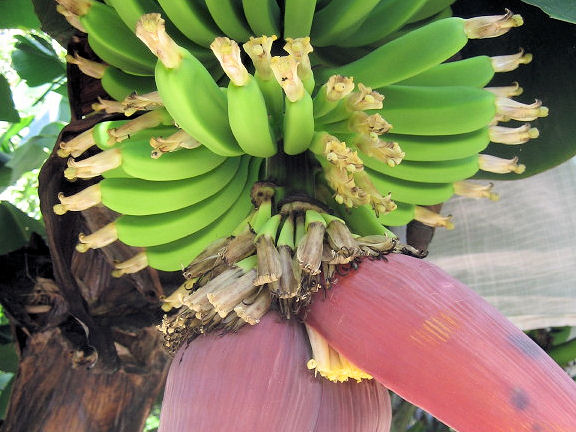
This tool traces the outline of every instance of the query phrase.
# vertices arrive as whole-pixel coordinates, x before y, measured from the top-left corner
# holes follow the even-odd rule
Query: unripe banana
[[[476,131],[461,134],[428,136],[420,135],[404,135],[388,133],[383,137],[388,141],[392,141],[397,143],[405,154],[403,159],[407,161],[441,161],[446,160],[459,159],[474,155],[484,150],[491,141],[489,127],[485,127]]]
[[[337,45],[340,38],[356,28],[357,24],[362,22],[367,16],[376,6],[381,0],[367,0],[359,1],[339,0],[332,0],[328,5],[317,12],[314,16],[311,32],[311,36],[314,45],[319,46]]]
[[[194,0],[158,0],[158,2],[168,17],[174,24],[188,39],[201,46],[208,47],[215,37],[221,36],[220,30],[212,19],[204,1]]]
[[[484,87],[491,81],[494,76],[495,72],[505,72],[514,70],[521,64],[525,64],[530,62],[533,57],[529,54],[525,54],[522,49],[518,54],[492,57],[486,56],[478,56],[459,61],[444,63],[433,67],[417,75],[397,83],[397,85],[424,86],[463,86]]]
[[[167,109],[181,128],[215,153],[225,156],[238,156],[244,152],[238,145],[230,127],[228,119],[226,95],[222,92],[202,63],[186,50],[176,45],[165,32],[164,21],[156,14],[143,15],[136,34],[160,57],[156,66],[155,77],[160,95]]]
[[[254,182],[258,180],[259,170],[263,159],[257,158],[252,158],[250,165],[250,174],[242,192],[226,213],[215,222],[209,226],[191,235],[167,244],[146,248],[147,261],[150,266],[157,269],[165,271],[179,271],[186,266],[197,256],[211,243],[219,238],[228,237],[235,227],[239,225],[246,217],[249,213],[252,207],[250,199],[250,191]]]
[[[107,63],[134,75],[153,75],[155,62],[154,57],[126,26],[113,8],[97,1],[87,0],[59,0],[59,3],[76,13],[80,17],[80,21],[88,33],[88,40],[91,47],[98,56]],[[110,34],[114,34],[114,39],[110,38]]]
[[[270,128],[266,103],[257,81],[246,69],[242,63],[240,56],[240,48],[236,43],[227,38],[217,38],[210,46],[230,80],[227,93],[228,109],[228,115],[232,131],[240,146],[245,153],[259,157],[270,157],[277,153],[276,141]]]
[[[365,166],[376,171],[389,176],[411,181],[430,183],[451,183],[469,178],[475,174],[479,168],[478,156],[476,155],[461,159],[443,161],[427,162],[404,161],[397,166],[391,167],[387,164],[365,155],[360,154]]]
[[[186,179],[160,182],[133,178],[106,178],[99,183],[102,204],[114,211],[128,215],[146,215],[169,212],[191,206],[217,194],[234,179],[240,166],[240,158],[229,158],[225,162],[208,172],[192,179]]]
[[[385,102],[383,108],[376,111],[392,125],[392,132],[396,134],[425,135],[448,135],[461,134],[477,130],[489,124],[495,117],[497,110],[495,95],[479,88],[454,86],[448,87],[425,87],[397,86],[386,86],[378,90],[385,95]]]
[[[439,204],[448,200],[454,193],[454,189],[452,183],[424,183],[405,180],[385,175],[367,168],[366,171],[374,185],[383,195],[391,192],[391,198],[396,202],[398,201],[410,204],[429,205]]]
[[[503,34],[508,31],[511,27],[521,25],[521,20],[516,16],[509,14],[501,17],[483,17],[466,20],[459,18],[449,18],[433,22],[391,41],[371,52],[362,58],[346,65],[334,68],[330,68],[319,71],[321,80],[327,80],[329,76],[336,74],[351,76],[368,86],[377,88],[407,79],[443,62],[458,52],[467,42],[469,38],[492,37]]]
[[[101,79],[102,86],[107,93],[115,99],[120,101],[135,92],[139,94],[144,94],[156,90],[156,85],[153,77],[132,75],[113,67],[108,67]]]
[[[395,201],[397,205],[397,209],[387,214],[378,217],[378,221],[382,224],[386,226],[402,226],[407,224],[415,218],[415,210],[417,206],[410,204]]]
[[[253,34],[258,35],[268,35],[268,36],[281,34],[280,31],[281,15],[279,6],[276,0],[242,0],[243,9],[247,20],[252,30]]]
[[[435,15],[443,11],[455,2],[455,0],[427,0],[410,18],[406,23],[414,23],[426,19]]]
[[[251,30],[245,18],[241,0],[206,0],[206,5],[213,19],[223,33],[232,39],[238,41],[245,42],[249,40],[251,34]]]
[[[316,0],[286,0],[284,8],[284,38],[302,38],[310,35],[316,7]]]
[[[229,183],[216,195],[190,206],[170,212],[140,216],[125,215],[118,218],[114,223],[115,228],[121,241],[131,246],[145,247],[169,243],[190,235],[208,226],[226,212],[240,195],[247,180],[249,160],[251,158],[244,156],[242,160],[240,169],[235,180]]]
[[[414,0],[410,1],[402,0],[390,0],[386,1],[380,1],[356,30],[351,34],[339,41],[338,45],[346,47],[354,47],[372,44],[384,38],[395,31],[401,28],[428,0]]]
[[[287,56],[285,57],[273,57],[271,65],[276,79],[280,84],[286,93],[283,129],[283,141],[284,145],[283,149],[286,154],[293,155],[301,153],[307,150],[311,143],[314,132],[313,102],[311,96],[304,88],[304,86],[298,75],[298,65],[293,56]]]

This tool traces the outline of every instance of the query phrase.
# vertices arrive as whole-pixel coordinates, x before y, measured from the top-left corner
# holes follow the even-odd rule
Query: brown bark
[[[60,190],[68,196],[90,185],[87,181],[67,182],[62,175],[67,161],[58,157],[54,151],[41,170],[39,192],[42,212],[46,227],[48,249],[40,237],[34,237],[28,247],[0,258],[0,301],[11,322],[20,362],[1,432],[59,432],[64,430],[78,432],[122,432],[141,431],[148,413],[162,389],[169,362],[161,347],[161,337],[154,326],[161,320],[160,300],[165,294],[157,271],[150,269],[117,279],[111,277],[112,262],[132,257],[138,251],[118,242],[100,250],[79,254],[75,249],[79,232],[89,232],[115,218],[113,212],[102,208],[56,216],[52,210]],[[73,122],[64,129],[58,141],[80,133],[107,117],[99,114],[84,117],[97,96],[105,96],[97,80],[89,80],[69,66],[69,84]],[[90,56],[85,40],[80,37],[75,39],[70,50]],[[163,274],[164,285],[171,290],[170,279],[182,276]]]

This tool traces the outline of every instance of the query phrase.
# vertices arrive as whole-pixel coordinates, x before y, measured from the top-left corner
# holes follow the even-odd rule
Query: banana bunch
[[[182,335],[191,332],[200,333],[218,329],[236,330],[244,324],[255,325],[274,303],[287,319],[297,314],[309,305],[312,293],[329,286],[337,270],[341,272],[347,266],[353,267],[356,259],[363,257],[375,258],[402,249],[383,227],[368,236],[359,236],[351,233],[345,221],[326,212],[321,205],[306,201],[291,201],[281,205],[274,201],[280,190],[266,181],[255,184],[252,193],[252,200],[255,207],[249,218],[237,227],[233,236],[213,243],[184,269],[186,281],[164,301],[163,310],[169,312],[175,308],[179,309],[176,314],[165,315],[160,329],[164,334],[165,349],[174,354],[185,339]],[[404,252],[418,253],[412,249]]]
[[[466,181],[479,170],[522,173],[524,166],[516,159],[504,160],[482,153],[490,142],[516,146],[538,137],[539,131],[528,123],[549,113],[539,100],[527,105],[511,99],[523,93],[519,85],[486,88],[496,73],[506,73],[532,60],[527,53],[449,61],[470,39],[497,37],[522,24],[522,18],[507,11],[504,15],[463,19],[450,16],[450,0],[332,0],[328,1],[292,0],[158,0],[58,0],[60,12],[74,25],[87,33],[90,45],[106,64],[71,55],[67,60],[100,81],[111,99],[100,99],[93,109],[124,114],[124,120],[102,122],[59,146],[58,156],[70,158],[64,176],[70,180],[99,178],[99,182],[69,196],[60,195],[54,211],[59,214],[102,205],[120,214],[115,221],[88,235],[80,235],[77,251],[101,248],[117,240],[142,250],[130,260],[116,264],[115,276],[136,272],[147,266],[173,272],[187,267],[188,282],[166,304],[185,309],[165,322],[165,329],[230,327],[253,322],[274,302],[288,317],[306,305],[311,292],[329,281],[336,265],[353,265],[355,258],[385,254],[396,247],[386,226],[404,225],[414,219],[431,226],[453,228],[450,219],[427,208],[445,201],[455,194],[475,198],[499,199],[489,186]],[[234,295],[224,308],[220,295]],[[241,309],[248,304],[255,307],[249,313]],[[510,121],[521,122],[510,127],[501,124]]]

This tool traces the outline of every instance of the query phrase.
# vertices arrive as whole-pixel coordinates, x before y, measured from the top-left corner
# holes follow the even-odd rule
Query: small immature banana
[[[246,218],[252,208],[250,197],[250,191],[254,182],[258,180],[259,170],[262,162],[261,158],[252,158],[249,169],[250,174],[242,192],[226,213],[211,225],[193,234],[170,243],[147,248],[146,255],[148,264],[154,268],[165,271],[179,271],[186,266],[211,243],[220,238],[228,237],[233,230]]]
[[[256,79],[249,73],[242,63],[240,55],[240,48],[235,42],[223,37],[214,40],[211,47],[225,72],[230,79],[227,92],[228,114],[231,129],[240,146],[245,153],[259,157],[270,157],[277,153],[276,141],[273,136],[269,123],[268,113],[265,99]]]
[[[151,50],[159,56],[155,74],[156,81],[160,95],[167,109],[181,128],[215,153],[225,156],[238,156],[244,152],[238,145],[230,127],[228,119],[226,94],[222,92],[202,63],[186,50],[176,45],[165,32],[163,19],[158,14],[149,14],[143,16],[138,26],[137,35],[144,40]]]
[[[325,81],[330,76],[336,74],[351,76],[368,86],[378,88],[407,79],[443,62],[458,52],[467,42],[469,38],[493,37],[506,33],[510,28],[522,24],[521,19],[514,15],[508,14],[500,17],[485,17],[468,19],[454,18],[449,18],[434,22],[406,34],[381,46],[360,59],[346,65],[319,71],[320,78]],[[486,21],[497,23],[491,27],[486,25]]]

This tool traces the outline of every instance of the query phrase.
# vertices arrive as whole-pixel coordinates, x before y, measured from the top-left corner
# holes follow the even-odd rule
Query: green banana
[[[373,46],[379,46],[389,42],[402,36],[417,29],[425,26],[433,22],[453,17],[453,13],[451,7],[447,7],[447,8],[432,16],[423,20],[412,23],[408,23],[401,28],[382,39],[374,43]]]
[[[186,266],[211,243],[220,238],[226,237],[245,219],[252,209],[250,198],[250,193],[253,183],[258,180],[260,166],[263,160],[259,158],[251,158],[249,178],[242,192],[226,213],[215,222],[209,226],[193,234],[170,243],[147,248],[145,252],[148,264],[154,268],[165,271],[179,271]]]
[[[204,1],[196,0],[158,0],[158,2],[170,20],[188,39],[201,46],[208,47],[215,38],[222,35],[220,30],[216,24],[212,19]]]
[[[282,88],[275,78],[270,65],[272,44],[277,39],[276,36],[261,36],[256,38],[251,37],[249,41],[243,44],[243,49],[251,59],[255,69],[254,76],[264,96],[272,127],[275,133],[281,133],[281,122],[284,111],[284,97]]]
[[[302,38],[310,35],[316,7],[316,0],[285,0],[284,13],[284,38]]]
[[[158,159],[151,158],[151,148],[148,140],[127,140],[110,149],[80,161],[68,160],[68,167],[64,173],[67,179],[84,178],[92,178],[98,175],[113,176],[122,176],[126,173],[130,176],[147,180],[160,181],[179,180],[198,176],[207,173],[224,162],[225,158],[215,154],[203,146],[189,150],[183,150],[169,153]],[[111,170],[115,172],[104,174]]]
[[[109,95],[116,100],[121,101],[131,94],[135,92],[139,94],[145,94],[156,90],[156,86],[154,78],[151,76],[138,76],[127,73],[115,67],[109,66],[105,71],[101,79],[102,86]]]
[[[495,95],[482,89],[463,86],[437,87],[409,86],[397,86],[393,85],[378,89],[385,97],[385,102],[383,108],[376,111],[392,125],[392,132],[396,134],[425,135],[451,135],[465,133],[480,129],[490,123],[494,118],[497,112],[497,99]]]
[[[399,165],[392,167],[385,163],[363,154],[359,154],[365,166],[373,170],[392,177],[405,180],[427,183],[451,183],[466,179],[473,176],[479,169],[478,155],[470,156],[466,158],[445,161],[425,162],[404,161]]]
[[[310,94],[304,92],[302,98],[293,102],[287,96],[285,99],[285,108],[283,128],[283,149],[286,154],[291,155],[295,155],[306,151],[310,146],[314,132],[313,102]]]
[[[408,23],[414,23],[426,19],[435,15],[443,11],[454,3],[457,0],[427,0],[420,8],[420,9],[413,14],[407,22]]]
[[[218,194],[190,206],[170,212],[140,216],[125,215],[118,218],[114,223],[119,238],[122,242],[131,246],[138,246],[145,247],[169,243],[190,235],[208,226],[229,210],[232,205],[241,194],[247,180],[250,157],[246,156],[242,158],[241,166],[234,181],[229,182]]]
[[[312,99],[310,95],[306,90],[303,83],[298,74],[298,63],[296,59],[293,55],[282,57],[273,57],[271,61],[271,67],[277,81],[282,87],[285,93],[285,109],[283,126],[284,152],[290,155],[298,154],[307,150],[311,143],[314,132],[314,118],[313,114],[314,108]]]
[[[417,75],[397,83],[395,85],[428,86],[463,86],[484,87],[491,81],[496,72],[506,72],[514,70],[521,64],[529,63],[532,59],[531,54],[525,54],[522,49],[519,53],[511,55],[490,57],[488,56],[478,56],[463,60],[445,63],[435,66]]]
[[[137,75],[153,75],[155,61],[154,57],[125,25],[113,8],[99,2],[82,0],[86,7],[85,14],[80,15],[80,21],[88,33],[88,41],[95,53],[104,61],[129,73]],[[114,34],[114,39],[110,39],[110,34]]]
[[[256,79],[251,75],[246,85],[238,86],[231,81],[228,87],[228,113],[232,130],[242,150],[248,154],[259,157],[270,157],[277,153],[277,145],[270,128],[267,109],[264,97]]]
[[[128,215],[145,215],[169,212],[193,205],[219,193],[222,189],[234,179],[240,165],[240,158],[228,158],[225,162],[205,174],[196,177],[192,180],[186,179],[162,182],[131,178],[106,178],[99,183],[102,204],[114,211]]]
[[[167,109],[181,128],[215,153],[225,156],[238,156],[244,152],[238,145],[230,127],[228,119],[226,94],[222,92],[201,62],[193,56],[190,52],[174,43],[165,32],[164,21],[160,16],[154,14],[144,15],[138,30],[138,36],[148,45],[151,50],[160,56],[155,69],[155,78],[159,93]],[[158,38],[158,34],[162,34],[162,38]]]
[[[249,73],[242,63],[240,56],[240,49],[236,42],[224,37],[215,39],[210,46],[221,64],[226,74],[230,78],[227,93],[229,123],[233,134],[243,151],[251,155],[259,157],[270,157],[277,153],[277,146],[270,127],[267,108],[265,99],[256,79]]]
[[[338,212],[342,218],[346,221],[346,225],[350,228],[351,231],[361,236],[380,235],[395,237],[392,233],[383,226],[383,224],[375,214],[370,205],[364,205],[354,208],[347,208],[343,206],[337,207]],[[395,212],[394,210],[391,214]],[[385,216],[380,216],[381,218]]]
[[[328,5],[320,10],[314,15],[311,32],[310,32],[313,45],[318,46],[338,45],[339,40],[349,32],[355,30],[356,26],[364,20],[368,15],[378,4],[381,0],[365,0],[361,1],[339,0],[332,0]]]
[[[378,4],[361,24],[356,31],[339,41],[338,45],[346,47],[354,47],[372,44],[384,38],[395,31],[401,28],[413,15],[418,10],[428,1],[426,0],[414,0],[410,1],[402,0],[382,0]]]
[[[447,201],[454,193],[454,189],[452,183],[426,183],[403,180],[385,175],[367,168],[366,171],[369,175],[374,186],[384,195],[391,192],[391,197],[394,201],[398,200],[405,203],[424,205],[432,205],[441,203]]]
[[[384,137],[387,141],[392,141],[397,143],[405,154],[403,160],[408,161],[437,161],[459,159],[474,155],[484,150],[490,142],[490,135],[488,126],[475,131],[462,134],[450,135],[445,136],[441,135],[432,136],[412,135],[404,135],[387,133]]]
[[[118,14],[130,30],[134,32],[137,24],[142,15],[150,13],[158,13],[163,14],[163,8],[154,0],[110,0],[109,4],[115,8]],[[214,59],[211,55],[210,51],[203,47],[195,44],[177,29],[175,25],[171,22],[166,23],[168,32],[175,41],[180,45],[184,47],[205,64],[208,69],[212,72],[211,67],[215,65]]]
[[[463,60],[439,64],[419,74],[394,84],[398,85],[421,86],[463,86],[484,87],[490,82],[495,73],[489,56],[477,56]]]
[[[416,206],[413,204],[409,204],[395,201],[397,205],[397,209],[387,214],[381,215],[378,217],[378,221],[382,224],[388,226],[402,226],[407,224],[415,218],[415,210]]]
[[[250,27],[255,35],[264,35],[271,36],[280,34],[280,29],[281,15],[279,6],[275,0],[242,0],[242,3],[245,16]]]
[[[206,0],[206,4],[213,19],[223,33],[235,41],[245,42],[249,40],[251,34],[251,30],[245,17],[241,0]]]
[[[226,158],[218,155],[212,152],[204,146],[189,150],[185,149],[175,152],[167,153],[157,160],[150,157],[151,148],[148,141],[134,141],[128,143],[120,148],[122,159],[122,167],[126,173],[134,177],[150,180],[159,181],[177,180],[199,176],[208,172],[225,162]]]
[[[320,81],[326,81],[331,75],[338,74],[346,76],[354,76],[355,80],[373,88],[377,88],[406,79],[442,62],[451,57],[466,45],[468,38],[465,28],[466,20],[459,18],[449,18],[434,22],[404,35],[376,49],[365,56],[347,65],[319,70]]]

